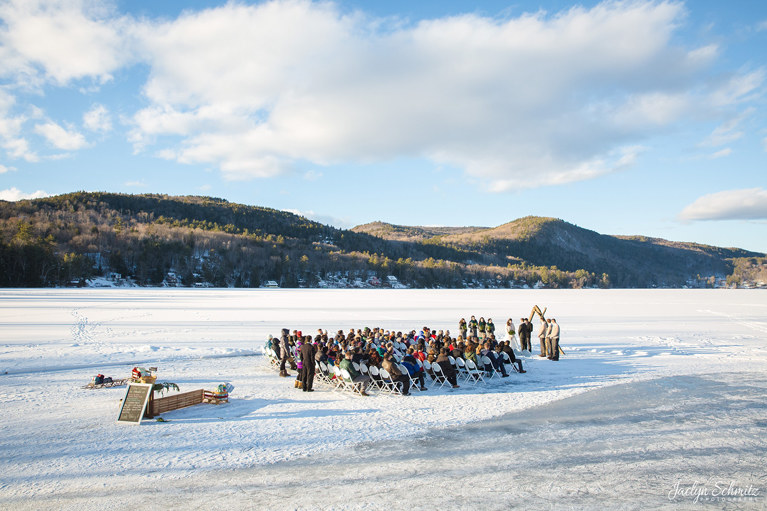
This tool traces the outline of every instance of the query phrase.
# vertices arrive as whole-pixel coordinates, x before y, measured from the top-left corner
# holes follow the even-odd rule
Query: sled
[[[98,384],[90,383],[82,387],[84,389],[94,389],[112,387],[126,386],[131,380],[131,378],[125,378],[121,379],[114,380],[110,382]]]

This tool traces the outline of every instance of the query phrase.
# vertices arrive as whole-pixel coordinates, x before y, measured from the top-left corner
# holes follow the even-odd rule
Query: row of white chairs
[[[457,378],[469,383],[486,382],[485,374],[490,378],[501,377],[501,372],[496,369],[489,357],[485,356],[480,357],[483,367],[479,367],[471,360],[449,356],[448,358],[456,373]],[[353,382],[348,372],[333,365],[329,366],[323,362],[316,362],[316,378],[322,383],[326,383],[338,390],[351,390],[359,393],[359,385]],[[370,377],[371,386],[385,392],[396,394],[402,394],[402,387],[400,382],[394,381],[386,369],[373,367],[368,368],[365,364],[353,363],[355,370]],[[416,359],[417,362],[441,389],[448,381],[439,364]],[[402,358],[395,352],[395,359],[401,373],[410,379],[410,388],[420,390],[419,383],[400,362]],[[273,367],[278,367],[280,363],[275,351],[271,349],[265,349],[265,353]],[[502,352],[504,363],[507,367],[507,374],[516,370],[507,353]]]

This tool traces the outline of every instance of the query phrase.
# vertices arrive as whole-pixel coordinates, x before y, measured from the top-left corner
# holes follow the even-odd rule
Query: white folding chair
[[[516,366],[512,363],[510,358],[507,352],[503,351],[502,352],[503,362],[507,369],[507,374],[511,373],[512,370],[516,372],[518,372],[518,370]]]
[[[432,370],[434,374],[434,381],[439,384],[440,388],[447,383],[447,379],[442,370],[440,366],[437,362],[431,363]]]
[[[369,373],[371,380],[370,380],[372,385],[380,389],[384,388],[383,387],[379,370],[376,366],[372,365],[369,368]]]
[[[349,372],[345,369],[340,370],[343,380],[344,388],[360,394],[362,393],[362,387],[360,383],[354,382]]]
[[[385,390],[393,394],[402,394],[402,390],[399,382],[394,381],[391,376],[386,369],[382,368],[379,370],[380,380],[382,385],[382,390]]]
[[[327,384],[330,383],[328,376],[325,371],[322,367],[323,363],[319,361],[315,361],[315,377],[319,383]]]
[[[490,373],[490,377],[491,379],[496,376],[501,377],[501,373],[497,370],[488,355],[483,355],[482,358],[483,364],[486,372]]]
[[[468,377],[468,379],[472,381],[472,383],[476,384],[480,381],[485,382],[484,377],[484,372],[478,369],[472,360],[468,359],[465,361]]]
[[[457,375],[466,380],[470,377],[469,376],[464,359],[459,357],[455,359]]]
[[[414,379],[407,368],[402,364],[398,364],[399,369],[402,374],[407,376],[410,382],[410,390],[414,389],[421,390],[418,380]]]

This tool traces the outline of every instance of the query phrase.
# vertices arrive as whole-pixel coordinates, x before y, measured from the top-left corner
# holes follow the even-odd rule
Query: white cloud
[[[34,199],[46,197],[50,195],[46,192],[39,190],[32,193],[25,193],[14,187],[4,190],[0,190],[0,200],[9,201],[14,201],[30,199]]]
[[[22,136],[22,128],[27,119],[27,116],[15,116],[11,114],[11,110],[15,103],[15,98],[0,87],[0,145],[5,151],[8,156],[15,159],[23,159],[29,162],[38,161],[38,156],[29,148],[29,144],[26,139]]]
[[[322,178],[323,174],[322,172],[319,172],[315,170],[310,170],[306,172],[305,172],[303,177],[306,181],[310,181],[312,182],[317,181]]]
[[[251,6],[234,3],[200,12],[187,12],[175,20],[145,25],[136,32],[151,73],[143,91],[151,104],[134,116],[132,139],[138,151],[151,144],[163,145],[161,154],[185,163],[217,166],[229,180],[267,177],[290,171],[301,160],[321,165],[378,162],[402,156],[421,158],[460,167],[495,190],[588,179],[624,168],[637,156],[626,148],[703,112],[718,115],[713,109],[740,103],[755,93],[764,78],[759,71],[731,76],[719,83],[701,80],[720,51],[714,45],[685,49],[671,43],[684,12],[682,4],[669,2],[606,2],[589,9],[578,7],[550,16],[539,12],[503,20],[469,15],[423,21],[413,24],[343,14],[332,4],[285,0]]]
[[[715,159],[724,157],[728,156],[732,153],[732,149],[728,147],[718,151],[714,153],[710,156],[711,159]]]
[[[95,105],[83,115],[83,126],[87,129],[91,131],[105,133],[111,131],[112,127],[111,118],[108,109],[102,105]]]
[[[0,165],[0,174],[3,174],[11,171],[15,171],[16,169],[13,167],[7,167],[1,164]]]
[[[3,21],[0,32],[0,75],[12,75],[18,84],[37,87],[48,81],[63,85],[80,78],[93,78],[100,82],[109,81],[112,72],[121,66],[130,55],[122,32],[129,27],[125,20],[112,17],[106,3],[93,0],[10,0],[0,4],[0,17]]]
[[[87,143],[84,136],[72,128],[66,129],[59,125],[53,122],[49,122],[42,124],[37,124],[34,129],[35,133],[42,136],[52,145],[58,149],[70,151],[81,149],[87,145]]]
[[[709,220],[758,220],[767,219],[767,190],[760,188],[745,189],[724,191],[703,196],[684,208],[679,216],[680,220],[686,221]]]
[[[131,187],[145,188],[147,186],[145,182],[143,181],[128,181],[124,183],[123,182],[124,186]]]
[[[279,175],[310,163],[320,167],[340,163],[374,163],[400,158],[420,158],[462,169],[494,191],[590,179],[625,168],[638,158],[638,145],[691,119],[723,122],[760,95],[766,77],[762,69],[715,75],[713,65],[721,50],[715,44],[681,47],[676,32],[686,14],[682,3],[662,0],[606,1],[591,8],[576,7],[553,14],[539,12],[497,19],[469,14],[410,23],[406,20],[373,18],[358,12],[347,14],[333,3],[304,0],[276,0],[252,5],[234,2],[201,11],[186,11],[174,19],[136,19],[114,12],[115,4],[89,0],[8,0],[0,4],[0,75],[15,86],[68,85],[89,92],[135,61],[147,65],[148,78],[142,89],[148,105],[130,117],[133,149],[182,163],[207,165],[219,169],[227,180],[241,180]],[[38,160],[21,128],[28,118],[12,115],[0,115],[0,142],[10,157]],[[86,146],[85,137],[70,126],[43,121],[33,128],[59,149],[74,150]],[[83,129],[103,133],[112,129],[111,113],[102,105],[96,105],[82,117]],[[736,126],[725,129],[726,122],[703,145],[724,146],[742,134]]]

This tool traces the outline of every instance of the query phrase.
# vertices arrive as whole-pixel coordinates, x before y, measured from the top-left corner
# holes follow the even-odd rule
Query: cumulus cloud
[[[0,200],[9,201],[15,201],[29,199],[34,199],[46,197],[50,195],[46,192],[39,190],[32,193],[25,193],[18,189],[14,187],[4,190],[0,190]]]
[[[28,142],[22,133],[23,124],[27,121],[27,117],[22,115],[14,115],[10,112],[16,102],[15,97],[0,88],[0,145],[5,151],[8,156],[15,159],[23,159],[29,162],[38,161],[38,156],[30,148]]]
[[[128,26],[121,18],[113,17],[105,3],[92,0],[11,0],[0,3],[0,19],[4,20],[0,28],[0,75],[11,75],[18,84],[37,87],[48,81],[61,85],[80,78],[93,78],[102,83],[112,78],[111,73],[122,65],[130,54],[126,50],[124,28]]]
[[[758,70],[701,85],[701,78],[718,54],[716,45],[685,49],[672,44],[674,31],[685,14],[682,4],[671,2],[606,2],[589,9],[578,7],[552,15],[540,12],[502,20],[469,14],[409,24],[341,13],[333,4],[296,1],[274,1],[254,6],[235,4],[185,14],[174,20],[144,25],[137,33],[143,58],[150,64],[150,76],[143,91],[151,104],[134,115],[132,138],[138,150],[171,136],[163,155],[184,163],[201,163],[217,166],[230,180],[272,176],[294,169],[301,160],[325,166],[341,162],[374,163],[401,156],[426,158],[461,168],[498,190],[588,179],[623,168],[636,158],[635,147],[645,138],[705,110],[736,104],[753,95],[765,78]]]
[[[53,122],[47,122],[43,124],[37,124],[34,129],[35,133],[42,136],[52,145],[58,149],[72,151],[85,147],[87,143],[83,135],[72,128],[67,129]]]
[[[418,21],[373,18],[360,12],[347,13],[334,3],[303,0],[275,0],[251,5],[235,2],[199,11],[186,10],[175,19],[137,19],[115,13],[112,4],[91,0],[7,0],[0,5],[0,78],[9,78],[16,86],[77,85],[83,91],[111,79],[115,72],[134,62],[145,63],[148,75],[142,89],[146,105],[130,117],[129,139],[135,150],[182,163],[206,165],[220,170],[227,180],[244,180],[296,171],[307,176],[306,169],[342,163],[374,163],[401,158],[420,158],[461,169],[495,191],[587,180],[620,170],[636,162],[647,139],[691,119],[732,119],[761,93],[766,78],[762,69],[715,74],[713,68],[720,51],[718,45],[680,46],[675,32],[686,15],[683,4],[673,1],[606,1],[590,8],[576,7],[556,13],[535,12],[500,19],[471,14]],[[35,159],[20,126],[27,119],[0,115],[0,142],[11,157]],[[59,149],[72,150],[86,146],[85,138],[72,127],[51,121],[37,124],[34,130]],[[109,110],[96,104],[82,119],[83,130],[104,133],[112,128]],[[727,120],[703,145],[723,146],[742,135],[737,123],[728,127]]]
[[[111,131],[112,127],[111,118],[107,108],[102,105],[95,105],[83,115],[83,126],[87,129],[91,131],[105,133]]]
[[[689,205],[680,213],[679,218],[684,221],[713,220],[760,220],[767,219],[767,190],[760,188],[745,189],[724,191],[703,196]]]
[[[11,167],[7,167],[4,165],[0,164],[0,174],[3,174],[7,172],[15,170],[15,168]]]

